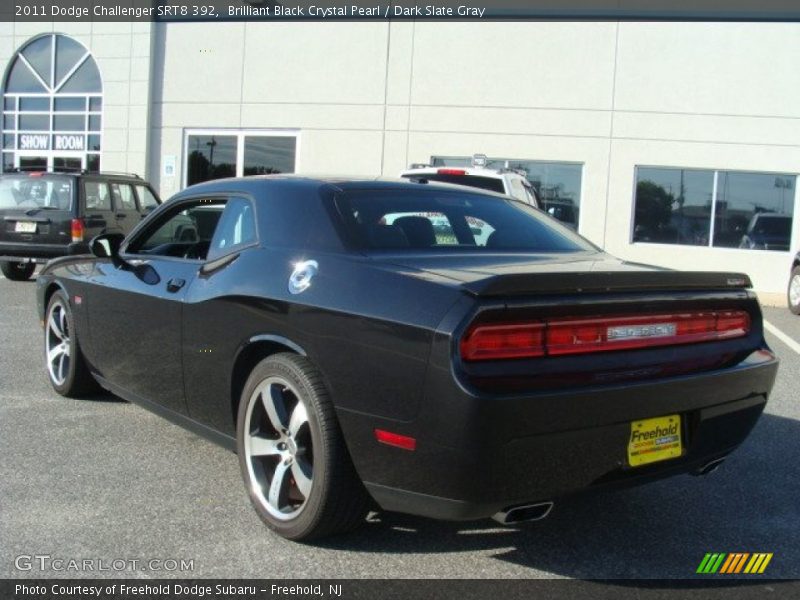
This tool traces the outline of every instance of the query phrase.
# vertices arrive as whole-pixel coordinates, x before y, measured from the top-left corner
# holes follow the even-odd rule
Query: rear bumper
[[[79,242],[66,245],[48,244],[4,243],[0,243],[0,261],[45,263],[54,258],[89,253],[89,245],[85,242]]]
[[[443,519],[462,520],[487,517],[515,505],[552,500],[584,490],[634,485],[682,473],[696,472],[711,461],[726,456],[744,440],[761,415],[776,374],[777,360],[768,352],[758,352],[737,367],[718,372],[620,386],[511,398],[478,397],[457,389],[451,378],[448,391],[442,389],[444,377],[434,376],[431,382],[438,398],[430,397],[418,420],[412,423],[393,423],[360,415],[342,414],[342,422],[355,463],[369,492],[383,509]],[[684,449],[682,457],[633,468],[626,463],[631,421],[672,414],[681,414]],[[418,438],[415,452],[410,452],[377,444],[371,432],[375,426]]]

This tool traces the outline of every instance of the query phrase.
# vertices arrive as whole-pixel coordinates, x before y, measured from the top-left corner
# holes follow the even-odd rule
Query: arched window
[[[90,52],[81,44],[67,35],[49,34],[35,38],[24,45],[12,59],[3,87],[2,156],[3,171],[14,168],[80,169],[99,170],[102,132],[102,82],[98,67]]]

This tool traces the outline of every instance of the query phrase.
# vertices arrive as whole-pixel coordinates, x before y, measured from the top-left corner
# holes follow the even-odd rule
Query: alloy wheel
[[[281,377],[274,376],[266,379],[257,386],[248,401],[244,432],[244,446],[247,469],[255,496],[269,514],[279,520],[290,520],[299,515],[308,501],[313,483],[313,447],[307,409],[300,395],[288,381]]]
[[[71,354],[71,344],[69,327],[65,305],[60,301],[52,304],[48,315],[46,327],[46,347],[48,372],[55,386],[63,386],[69,373]]]
[[[794,275],[791,279],[789,289],[789,299],[792,306],[796,307],[800,306],[800,275]]]

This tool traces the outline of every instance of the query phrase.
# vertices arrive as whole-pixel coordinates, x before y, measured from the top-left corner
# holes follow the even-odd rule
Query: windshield
[[[336,202],[352,244],[363,249],[422,252],[456,251],[562,253],[599,250],[593,245],[553,219],[521,202],[485,195],[430,188],[420,188],[412,190],[357,190],[338,196]]]
[[[33,176],[25,175],[0,177],[0,209],[14,209],[27,210],[34,209],[71,210],[73,195],[73,178],[55,175],[38,175]]]

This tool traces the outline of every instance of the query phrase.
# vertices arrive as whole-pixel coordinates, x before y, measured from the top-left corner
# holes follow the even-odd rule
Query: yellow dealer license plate
[[[681,429],[680,414],[661,417],[631,422],[631,432],[628,445],[628,463],[634,467],[644,465],[660,461],[680,457],[683,451]]]

